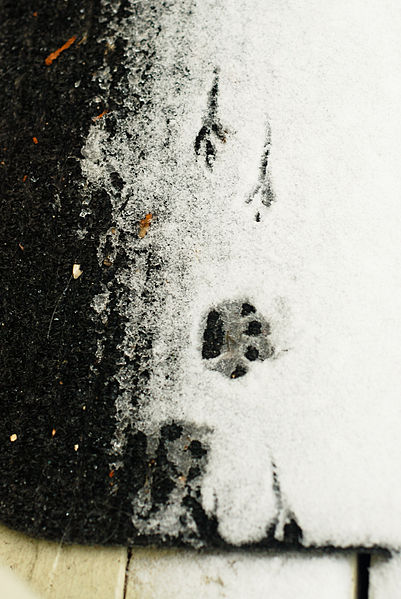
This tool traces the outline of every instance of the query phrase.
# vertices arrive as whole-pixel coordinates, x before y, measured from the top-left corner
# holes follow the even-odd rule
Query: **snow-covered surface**
[[[189,599],[193,597],[201,597],[209,599],[227,598],[232,599],[294,599],[354,599],[354,576],[353,559],[349,557],[302,557],[290,554],[286,556],[271,556],[264,554],[247,555],[242,553],[200,555],[187,552],[179,553],[167,551],[162,555],[140,550],[133,556],[128,576],[127,598],[146,597],[150,599]]]
[[[201,488],[203,508],[218,519],[219,532],[228,543],[238,544],[261,541],[273,523],[279,539],[290,513],[302,528],[304,545],[371,546],[401,547],[401,485],[396,483],[401,455],[401,367],[401,312],[400,207],[401,171],[399,167],[401,84],[399,79],[401,10],[398,0],[341,0],[333,2],[289,0],[181,1],[159,13],[160,34],[152,39],[158,56],[152,70],[153,84],[142,92],[152,101],[146,112],[135,113],[133,96],[128,95],[114,137],[109,136],[101,119],[93,125],[84,150],[83,170],[91,184],[104,186],[111,194],[116,233],[107,233],[118,253],[121,235],[132,262],[117,274],[115,284],[128,288],[119,309],[128,322],[121,350],[127,357],[140,335],[152,330],[156,340],[149,363],[152,378],[138,408],[132,408],[132,371],[123,364],[118,376],[122,392],[117,401],[116,434],[111,444],[117,466],[122,464],[127,421],[153,436],[162,423],[174,420],[204,429],[209,447],[208,461]],[[224,301],[250,301],[270,324],[274,358],[252,364],[247,375],[234,381],[206,367],[201,355],[202,325],[209,310]],[[213,139],[217,154],[212,166],[194,151],[194,141],[207,115],[210,90],[218,79],[217,117],[227,140]],[[126,62],[131,71],[131,92],[140,90],[134,72],[140,41],[153,36],[145,5],[141,16],[109,25],[131,41]],[[147,247],[162,265],[150,304],[143,300],[146,266],[133,251]],[[272,136],[267,177],[275,195],[272,204],[265,207],[259,194],[247,202],[258,184],[267,131]],[[178,521],[173,496],[165,514],[158,514],[162,532],[174,534]],[[138,238],[138,222],[151,212],[154,216],[146,237]],[[109,288],[94,301],[94,314],[107,310]],[[126,184],[118,198],[109,180],[115,170]],[[300,566],[301,575],[314,581],[313,561]],[[239,567],[264,569],[259,560]],[[280,486],[280,498],[274,488],[274,470]],[[344,566],[333,560],[333,571]]]
[[[375,558],[372,561],[370,569],[369,592],[369,599],[399,599],[401,586],[401,557],[399,554],[395,554],[391,559]]]

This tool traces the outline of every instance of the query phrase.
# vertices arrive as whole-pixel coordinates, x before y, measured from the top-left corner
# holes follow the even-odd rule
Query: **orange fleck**
[[[74,43],[77,38],[76,36],[73,36],[59,48],[53,52],[49,54],[49,56],[45,59],[45,63],[47,66],[51,65],[54,60],[56,60],[61,53],[66,50]]]
[[[113,471],[112,469],[109,473],[109,477],[112,478],[113,478],[113,477],[115,473],[114,469]]]
[[[59,383],[61,385],[63,385],[63,381],[60,380]]]
[[[52,437],[54,437],[56,433],[56,429],[53,428],[51,433]]]
[[[92,118],[93,121],[95,121],[101,118],[108,113],[108,110],[103,110],[103,112],[102,112],[98,115]]]
[[[153,217],[152,213],[148,213],[144,218],[140,220],[140,223],[139,238],[144,238],[148,231]]]
[[[36,11],[34,11],[33,14],[34,17],[37,17],[38,16],[38,12]]]
[[[19,248],[23,251],[24,250],[24,246],[20,243],[18,243]]]
[[[27,175],[24,175],[23,179],[21,180],[25,183],[27,179]]]
[[[39,143],[37,137],[34,136],[32,139],[34,144],[38,144]]]

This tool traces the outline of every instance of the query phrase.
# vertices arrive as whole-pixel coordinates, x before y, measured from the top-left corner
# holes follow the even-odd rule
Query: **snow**
[[[374,558],[370,567],[369,582],[369,599],[398,599],[400,594],[401,574],[401,559],[399,554],[395,554],[391,559],[378,558]]]
[[[194,596],[215,599],[226,597],[233,599],[266,599],[270,598],[291,599],[295,596],[299,599],[350,599],[354,596],[353,561],[350,557],[318,556],[302,557],[291,554],[284,556],[269,556],[265,554],[255,554],[235,553],[226,555],[206,554],[194,554],[187,552],[166,552],[162,555],[139,550],[133,554],[128,579],[127,598],[145,596],[154,599],[187,599]]]
[[[127,421],[154,437],[164,421],[179,420],[207,431],[208,463],[202,482],[202,505],[208,514],[217,516],[221,536],[232,545],[261,541],[273,523],[279,539],[291,513],[303,531],[303,545],[370,546],[401,547],[401,485],[393,484],[401,457],[401,406],[399,401],[401,345],[400,174],[399,157],[401,85],[399,79],[401,10],[396,0],[341,0],[336,3],[252,0],[173,2],[157,15],[162,31],[155,37],[145,5],[139,15],[111,25],[129,40],[130,94],[124,102],[129,114],[118,119],[116,136],[106,134],[103,119],[93,125],[84,150],[83,171],[92,185],[102,185],[110,192],[116,229],[125,236],[130,265],[117,274],[115,284],[129,290],[120,297],[120,314],[127,322],[122,351],[128,357],[139,337],[152,331],[155,342],[148,365],[153,375],[138,407],[132,407],[133,377],[129,367],[121,366],[115,438],[111,442],[116,461],[123,458]],[[201,355],[202,325],[209,310],[223,302],[249,300],[270,324],[274,358],[252,364],[246,376],[234,381],[206,367]],[[194,141],[207,116],[209,92],[218,76],[217,116],[226,133],[226,142],[214,138],[216,156],[211,169],[194,151]],[[275,197],[271,205],[264,206],[259,196],[247,203],[259,180],[267,130],[272,137],[267,175]],[[139,44],[155,44],[157,59],[152,69],[153,85],[141,89],[136,79]],[[147,249],[161,265],[150,303],[143,296],[146,280],[146,253],[138,259],[137,248]],[[175,533],[174,500],[160,516],[162,534]],[[138,222],[148,213],[155,215],[146,237],[138,239]],[[116,196],[109,180],[113,170],[126,182],[120,198]],[[133,94],[139,89],[148,103],[145,111],[135,112]],[[280,486],[280,498],[274,488],[274,471]],[[117,253],[121,236],[111,236]]]

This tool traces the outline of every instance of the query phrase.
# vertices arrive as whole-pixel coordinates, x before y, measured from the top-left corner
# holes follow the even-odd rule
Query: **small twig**
[[[45,59],[45,63],[48,67],[49,66],[57,59],[60,54],[66,50],[76,41],[77,37],[75,35],[68,39],[63,45],[53,52],[49,54],[47,58]]]

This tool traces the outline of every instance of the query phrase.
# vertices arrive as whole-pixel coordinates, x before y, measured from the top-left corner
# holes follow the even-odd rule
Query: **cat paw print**
[[[208,369],[215,370],[232,379],[240,378],[247,373],[252,362],[265,360],[273,356],[274,350],[270,340],[271,329],[269,324],[264,317],[259,314],[254,306],[247,301],[229,301],[220,304],[209,311],[204,323],[202,350],[202,356]]]

